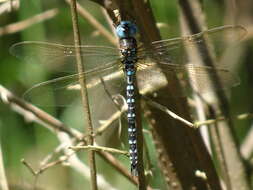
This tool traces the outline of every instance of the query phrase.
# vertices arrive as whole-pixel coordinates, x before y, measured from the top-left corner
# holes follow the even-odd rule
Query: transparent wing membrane
[[[222,67],[219,62],[213,63],[218,66],[216,67],[203,66],[199,60],[187,63],[187,53],[192,52],[192,48],[197,48],[199,56],[201,56],[205,62],[206,54],[206,50],[202,45],[207,40],[214,44],[214,49],[218,58],[224,51],[226,42],[237,42],[245,36],[246,30],[240,26],[223,26],[201,32],[197,34],[181,37],[152,42],[149,47],[139,47],[138,56],[139,54],[139,61],[138,68],[156,67],[157,69],[150,70],[145,74],[145,80],[151,83],[155,80],[154,79],[158,80],[160,72],[160,79],[165,74],[168,81],[170,78],[176,75],[178,78],[183,88],[183,91],[175,92],[174,96],[188,95],[192,92],[207,93],[211,90],[215,90],[226,89],[237,85],[241,82],[238,77],[227,69]],[[212,78],[218,77],[219,81],[222,85],[220,86],[212,85]],[[170,81],[161,83],[159,84],[170,84]]]
[[[157,64],[148,63],[140,63],[139,64],[141,68],[145,68],[143,67],[149,68],[152,64],[153,65],[152,69],[146,69],[142,74],[137,75],[138,81],[141,85],[140,89],[144,86],[143,88],[146,89],[143,93],[148,93],[147,87],[150,92],[154,92],[158,89],[163,87],[167,85],[172,85],[173,77],[177,77],[183,89],[179,91],[173,91],[173,96],[178,97],[190,95],[193,92],[197,92],[203,94],[210,92],[212,90],[228,89],[239,84],[240,82],[239,78],[228,70],[226,69],[222,69],[204,66],[198,66],[191,64],[179,65],[164,63],[161,62]],[[212,84],[212,78],[218,76],[219,81],[222,86],[217,86]],[[150,65],[147,67],[147,64]]]
[[[72,73],[76,72],[75,56],[76,54],[75,46],[69,45],[64,45],[44,42],[28,41],[17,43],[10,48],[10,53],[15,56],[27,62],[38,63],[45,65],[48,70],[59,71],[67,72]],[[118,49],[117,48],[102,46],[80,46],[81,54],[86,70],[94,69],[96,67],[103,66],[104,64],[112,62],[120,58]]]
[[[106,88],[113,94],[117,93],[123,86],[121,81],[123,81],[122,77],[124,77],[123,72],[119,68],[119,64],[112,63],[103,68],[99,67],[96,69],[84,73],[69,75],[62,77],[57,78],[37,84],[32,87],[25,92],[23,96],[25,100],[32,101],[37,105],[42,107],[55,106],[59,106],[61,107],[70,105],[78,99],[80,99],[80,88],[79,80],[86,79],[86,84],[88,91],[89,96],[96,97],[100,93],[96,93],[100,90]]]
[[[224,51],[226,44],[231,42],[234,43],[240,41],[244,37],[247,32],[243,27],[239,26],[233,26],[227,25],[229,26],[224,26],[218,27],[198,33],[192,35],[163,40],[157,41],[152,42],[148,47],[140,46],[139,49],[138,54],[140,58],[144,59],[148,57],[154,58],[161,62],[171,62],[174,64],[181,64],[186,61],[186,56],[187,54],[185,50],[186,48],[197,47],[201,57],[205,57],[206,53],[205,48],[200,46],[207,40],[210,41],[214,46],[214,50],[218,58]]]
[[[43,64],[51,70],[68,72],[73,74],[41,83],[34,86],[25,93],[25,98],[37,99],[37,105],[54,105],[63,106],[71,104],[72,101],[80,97],[80,92],[74,89],[80,88],[78,80],[85,77],[87,81],[87,87],[92,98],[102,94],[102,91],[106,86],[111,94],[121,93],[125,95],[124,91],[125,85],[123,67],[120,61],[119,49],[105,46],[80,46],[86,72],[78,75],[75,68],[75,47],[67,45],[55,44],[43,42],[33,42],[29,41],[15,44],[11,47],[10,52],[14,55],[26,61],[30,61]],[[140,92],[143,94],[154,92],[158,89],[166,85],[172,85],[173,78],[177,77],[182,85],[184,91],[175,92],[174,96],[181,96],[189,93],[191,88],[201,93],[205,93],[210,90],[209,86],[210,82],[214,76],[218,76],[223,88],[228,88],[239,83],[239,79],[226,68],[202,66],[197,62],[191,63],[187,63],[185,58],[187,54],[184,49],[197,46],[200,53],[204,57],[204,52],[201,45],[207,39],[214,43],[216,52],[219,54],[224,50],[224,41],[238,41],[244,36],[246,32],[244,28],[240,26],[222,26],[188,36],[152,42],[148,47],[140,46],[138,50],[137,77]],[[101,79],[106,82],[101,86]],[[42,95],[46,101],[42,100]],[[96,92],[99,88],[100,92]]]

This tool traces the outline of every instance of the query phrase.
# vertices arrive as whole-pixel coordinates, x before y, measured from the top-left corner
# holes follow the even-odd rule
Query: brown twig
[[[189,127],[191,127],[196,128],[195,124],[194,124],[191,122],[179,116],[173,112],[171,111],[166,107],[158,103],[153,101],[150,98],[143,96],[142,97],[146,102],[147,103],[152,106],[162,111],[167,114],[174,119],[179,121],[183,123]]]
[[[34,176],[37,176],[40,172],[35,171],[29,163],[24,160],[26,159],[21,159],[21,161],[28,169]]]
[[[41,124],[55,133],[61,132],[64,134],[66,134],[71,137],[76,139],[77,141],[82,140],[85,146],[86,145],[87,145],[86,141],[83,139],[83,135],[78,131],[76,131],[73,129],[69,129],[69,127],[65,126],[62,122],[56,119],[45,112],[15,96],[9,91],[7,89],[0,85],[0,96],[2,101],[7,104],[15,111],[22,115],[25,118],[30,121],[33,121],[38,123]],[[98,152],[98,154],[116,170],[121,174],[127,178],[128,180],[137,185],[138,183],[136,179],[132,177],[132,176],[128,170],[117,160],[111,154],[104,152]],[[148,189],[152,189],[149,186]]]
[[[118,45],[116,38],[101,24],[84,8],[78,3],[77,4],[77,10],[80,15],[81,16],[85,19],[95,28],[112,44],[116,46]],[[70,0],[64,0],[69,4],[70,4]]]
[[[71,10],[73,28],[74,36],[74,42],[76,49],[76,61],[77,65],[78,73],[84,73],[85,69],[82,60],[80,47],[81,43],[80,34],[78,26],[78,21],[76,4],[76,0],[71,0],[70,6]],[[93,134],[93,130],[90,112],[89,102],[88,98],[88,94],[86,84],[86,79],[81,77],[79,77],[79,81],[81,88],[81,95],[83,107],[84,117],[86,121],[87,125],[87,130],[89,134],[88,138],[88,142],[89,146],[94,144]],[[95,158],[95,153],[93,150],[89,150],[91,151],[88,151],[88,155],[90,168],[91,186],[91,190],[96,190],[98,189],[97,184],[96,167]]]
[[[30,121],[34,121],[45,126],[50,129],[54,132],[56,132],[58,137],[64,136],[64,140],[61,142],[66,144],[66,138],[75,137],[76,141],[80,141],[82,138],[82,134],[79,132],[72,129],[67,128],[66,126],[56,119],[44,112],[32,105],[16,97],[12,94],[6,89],[2,86],[0,86],[0,96],[4,103],[9,104],[14,110],[23,115],[26,119]],[[87,166],[86,166],[77,158],[75,154],[69,154],[73,157],[68,156],[68,153],[67,155],[60,158],[61,159],[46,164],[41,168],[37,171],[33,170],[35,172],[31,172],[37,175],[36,176],[44,171],[49,168],[61,163],[69,158],[70,166],[76,170],[85,177],[89,178],[88,177],[88,174],[86,174],[85,170],[89,171],[88,170]],[[98,184],[102,186],[110,186],[104,179],[103,177],[99,177],[100,182],[104,185]],[[118,168],[118,165],[122,168],[123,168],[114,158],[113,162],[109,161],[111,163],[117,163],[119,164],[114,167]],[[104,157],[109,153],[101,153],[100,155],[108,161],[109,160]],[[122,172],[123,171],[127,171],[126,169],[122,169]],[[33,167],[27,167],[30,169]],[[126,175],[125,172],[124,175]],[[112,188],[107,188],[110,189]]]
[[[249,189],[249,185],[247,180],[245,167],[238,149],[238,142],[235,135],[234,128],[230,114],[229,106],[228,101],[223,90],[215,91],[215,89],[223,89],[222,84],[218,75],[215,72],[209,75],[211,87],[213,87],[212,91],[214,100],[211,104],[210,110],[212,113],[212,117],[218,117],[223,114],[226,119],[223,122],[217,123],[217,128],[214,130],[212,130],[217,138],[212,140],[218,140],[217,145],[221,147],[219,153],[221,153],[218,158],[221,158],[220,163],[225,166],[224,169],[223,174],[227,180],[226,181],[226,185],[228,189],[242,189],[247,190]],[[205,28],[204,14],[202,12],[200,3],[197,1],[179,0],[179,6],[182,12],[183,18],[187,27],[191,33],[196,33],[200,32],[204,25]],[[205,38],[204,42],[197,45],[196,47],[200,55],[199,58],[202,64],[206,66],[215,67],[215,58],[214,54],[208,45],[209,41]],[[220,185],[215,172],[211,172],[212,183],[208,183],[216,190]],[[203,160],[203,156],[199,156],[199,160]],[[212,185],[216,183],[216,187]],[[207,175],[209,179],[211,177]]]
[[[87,166],[80,161],[76,155],[76,152],[78,151],[73,151],[68,148],[70,146],[66,145],[66,141],[70,143],[70,140],[68,139],[66,140],[66,137],[66,136],[63,138],[60,137],[60,141],[65,144],[65,146],[63,150],[64,151],[64,155],[59,157],[59,159],[46,163],[42,164],[38,170],[34,170],[31,165],[26,161],[23,158],[21,161],[29,170],[35,176],[35,180],[37,180],[38,179],[40,174],[41,174],[50,168],[60,164],[64,164],[65,162],[65,165],[74,169],[80,174],[84,177],[88,179],[89,177],[89,170],[88,166]],[[111,186],[103,176],[99,175],[98,174],[98,178],[99,184],[98,182],[99,187],[108,190],[116,190],[115,188]],[[79,143],[78,146],[83,144],[83,142],[81,143]]]
[[[175,113],[171,111],[166,107],[153,101],[149,98],[144,96],[141,97],[149,104],[155,108],[156,108],[162,111],[167,114],[174,119],[179,121],[185,124],[186,126],[194,128],[199,128],[202,126],[207,125],[211,125],[217,123],[217,122],[226,120],[227,119],[223,116],[218,117],[214,119],[209,119],[202,121],[196,121],[193,123],[181,117]],[[242,120],[246,119],[253,118],[253,114],[251,113],[244,113],[236,116],[236,117],[238,120]]]
[[[8,34],[10,34],[21,31],[30,26],[37,23],[53,18],[58,12],[58,9],[53,9],[46,11],[43,13],[39,14],[35,16],[19,22],[5,26],[5,27],[0,28],[0,36]]]
[[[201,13],[200,3],[196,2],[181,1],[179,0],[179,4],[181,19],[181,23],[183,34],[195,33],[198,32],[200,26],[204,25],[204,20],[203,19],[204,17],[202,11]],[[208,176],[209,180],[207,181],[211,188],[214,189],[221,189],[221,188],[217,173],[214,169],[213,167],[207,167],[209,169]],[[196,61],[200,62],[200,63],[204,64],[204,58],[201,57],[201,51],[199,47],[199,45],[196,45],[194,50],[191,49],[193,48],[186,48],[188,56],[191,62]],[[198,119],[206,119],[206,116],[204,107],[204,103],[203,103],[201,98],[197,95],[195,95],[194,98],[197,103],[198,107],[196,107],[197,111],[197,115]],[[204,44],[205,50],[204,55],[208,55],[209,59],[210,61],[211,59],[212,52],[208,50],[206,44]],[[210,80],[214,81],[218,81],[217,77],[215,75],[214,79],[210,78]],[[201,18],[195,19],[194,19],[194,15],[199,17]],[[206,165],[203,165],[204,167],[208,166],[209,163],[206,163]],[[206,146],[208,145],[209,141],[208,143],[207,141]],[[223,153],[220,150],[219,153]],[[213,65],[211,64],[211,62],[209,66]],[[212,162],[209,164],[212,165]],[[194,7],[191,5],[195,5]],[[221,168],[224,169],[225,167]],[[222,158],[222,156],[219,157]],[[227,180],[226,176],[225,177]]]
[[[118,111],[113,114],[112,115],[109,119],[104,122],[103,125],[102,125],[95,131],[94,136],[101,135],[104,131],[108,129],[108,128],[113,122],[121,117],[121,115],[127,110],[121,110],[123,111]]]
[[[29,121],[35,121],[35,122],[44,124],[46,127],[54,131],[61,131],[66,133],[72,137],[74,137],[77,139],[81,139],[82,137],[81,133],[78,132],[72,129],[70,129],[61,122],[48,114],[47,113],[32,105],[15,96],[9,91],[7,89],[0,85],[0,96],[4,103],[9,104],[14,110],[22,115]]]
[[[82,150],[80,149],[87,150],[85,149],[90,150],[92,150],[105,152],[109,152],[113,154],[119,154],[124,155],[129,157],[129,153],[126,151],[124,151],[112,148],[98,146],[94,146],[88,145],[86,146],[73,146],[69,147],[70,149],[77,150]]]

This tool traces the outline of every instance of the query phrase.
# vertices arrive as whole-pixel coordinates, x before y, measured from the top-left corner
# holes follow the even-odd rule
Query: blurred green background
[[[2,27],[26,19],[49,9],[57,8],[59,12],[55,17],[40,23],[31,26],[20,32],[0,36],[0,85],[2,85],[20,97],[30,87],[40,81],[45,81],[52,77],[53,73],[47,73],[45,69],[35,63],[29,64],[17,59],[9,54],[9,47],[13,44],[21,41],[32,40],[52,42],[66,44],[73,44],[73,39],[72,26],[69,6],[62,1],[51,0],[51,1],[28,0],[20,2],[20,9],[0,15],[0,26]],[[16,186],[15,189],[19,186],[32,186],[35,180],[30,171],[19,161],[23,158],[36,169],[39,167],[40,162],[58,146],[59,142],[56,136],[48,130],[41,126],[24,120],[24,118],[5,104],[0,101],[0,140],[3,153],[4,164],[8,181],[11,185]],[[235,115],[247,112],[252,112],[252,73],[252,68],[251,64],[252,58],[252,51],[250,42],[246,42],[243,50],[247,50],[242,55],[235,71],[240,77],[241,81],[241,85],[232,89],[230,101],[233,115]],[[85,189],[89,189],[89,180],[84,178],[76,171],[66,166],[58,165],[49,169],[38,178],[37,185],[43,189],[59,189],[63,190],[72,189],[78,190]],[[152,0],[151,5],[156,19],[158,23],[163,23],[164,25],[160,30],[163,38],[175,37],[180,35],[177,1],[172,1],[162,0],[158,1]],[[51,107],[45,109],[45,110],[74,128],[84,132],[82,122],[79,120],[82,115],[80,107],[59,109]],[[98,166],[98,172],[104,175],[105,179],[116,189],[134,189],[134,186],[123,177],[117,173],[101,159],[97,156]],[[209,1],[204,3],[203,7],[207,17],[207,23],[209,28],[222,25],[224,24],[224,6],[221,1]],[[104,45],[112,46],[108,40],[102,36],[84,19],[80,17],[79,21],[83,44]],[[91,1],[83,0],[79,2],[87,10],[101,23],[110,31],[110,28],[100,7]],[[99,137],[104,144],[111,147],[117,147],[123,149],[126,143],[126,135],[122,134],[123,146],[114,133],[117,129],[108,133],[107,138]],[[237,136],[242,144],[251,124],[251,120],[235,120]],[[160,175],[159,171],[154,173],[154,177],[150,179],[154,188],[165,189],[164,181],[157,177]],[[152,162],[156,161],[156,154],[152,144],[149,144]],[[117,157],[128,167],[128,160],[122,156]],[[81,152],[79,157],[87,163],[86,154]],[[145,138],[149,139],[150,135],[145,135]],[[124,128],[122,132],[127,132]]]

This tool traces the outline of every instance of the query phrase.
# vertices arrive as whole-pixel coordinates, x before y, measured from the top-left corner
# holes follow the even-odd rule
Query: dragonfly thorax
[[[137,43],[135,38],[131,37],[132,38],[123,38],[119,40],[120,45],[120,49],[123,50],[125,50],[136,51],[137,47]]]
[[[133,64],[137,62],[137,44],[135,38],[122,38],[124,39],[120,39],[120,51],[122,55],[122,63],[126,65],[129,64]]]

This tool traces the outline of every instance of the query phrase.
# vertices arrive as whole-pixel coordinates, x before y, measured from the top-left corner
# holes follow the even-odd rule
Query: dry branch
[[[0,28],[0,36],[4,35],[9,34],[15,33],[23,30],[29,27],[34,24],[50,19],[54,17],[58,12],[58,10],[56,9],[51,9],[53,10],[49,10],[37,15],[22,21],[12,24],[8,25],[4,27]]]
[[[215,91],[215,89],[223,89],[222,84],[219,77],[216,72],[211,75],[209,75],[210,81],[211,86],[213,87],[212,92],[213,92],[212,97],[215,101],[211,102],[209,108],[211,117],[214,118],[223,116],[227,119],[222,122],[216,123],[215,122],[214,127],[210,128],[212,134],[211,137],[213,141],[214,145],[217,151],[217,157],[220,162],[220,165],[225,182],[228,189],[236,189],[249,190],[249,185],[247,180],[245,166],[241,157],[239,149],[239,145],[237,140],[235,134],[229,107],[228,100],[223,90]],[[187,29],[192,33],[197,33],[201,31],[205,26],[205,17],[201,9],[200,2],[196,1],[183,0],[179,0],[179,5],[183,18],[185,24]],[[199,52],[203,52],[199,58],[204,66],[215,67],[215,61],[212,50],[208,44],[208,40],[205,39],[204,42],[196,46],[196,47]],[[220,188],[217,180],[217,176],[213,172],[212,179],[211,188],[215,189]],[[212,186],[216,184],[216,187]]]
[[[80,16],[81,16],[85,19],[95,28],[106,38],[107,38],[110,43],[116,46],[118,45],[116,38],[101,24],[84,8],[78,3],[77,4],[77,10]],[[64,0],[69,4],[70,4],[70,0]]]
[[[7,89],[0,85],[0,97],[3,102],[3,103],[7,104],[16,112],[22,115],[25,119],[29,121],[38,123],[45,127],[49,129],[57,135],[59,131],[62,134],[68,135],[71,139],[72,138],[76,139],[76,141],[80,141],[80,140],[85,144],[83,145],[87,145],[86,141],[84,141],[83,136],[83,134],[78,131],[66,126],[60,121],[51,116],[45,112],[15,96],[9,91]],[[138,183],[136,179],[132,177],[130,173],[115,157],[108,153],[104,152],[98,152],[97,154],[99,155],[117,171],[128,179],[128,180],[137,185]],[[148,189],[151,190],[150,186]]]
[[[1,144],[0,145],[0,189],[5,190],[9,190],[8,185],[7,179],[5,173],[5,169],[4,167],[3,158]]]

